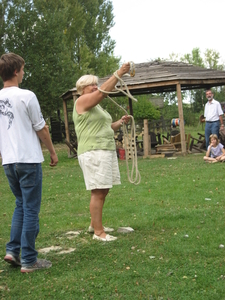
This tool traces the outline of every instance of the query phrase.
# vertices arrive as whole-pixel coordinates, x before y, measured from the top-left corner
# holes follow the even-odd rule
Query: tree
[[[111,40],[109,33],[110,28],[114,25],[112,11],[112,5],[111,1],[99,0],[77,0],[77,6],[74,5],[74,0],[68,0],[70,8],[68,23],[66,30],[69,44],[72,45],[71,50],[73,60],[77,65],[79,69],[79,77],[86,73],[91,73],[96,74],[100,77],[110,74],[118,65],[120,59],[113,56],[113,52],[115,45],[115,41]],[[75,14],[77,18],[73,18]]]
[[[0,56],[5,52],[4,49],[4,45],[3,47],[4,42],[5,26],[5,15],[8,1],[6,0],[1,0],[0,3]],[[2,88],[3,84],[1,77],[0,78],[0,88]]]
[[[209,49],[206,50],[204,60],[201,56],[200,49],[198,48],[194,48],[191,54],[185,54],[181,59],[182,61],[198,66],[206,68],[223,70],[225,66],[219,65],[219,60],[220,56],[219,53],[213,50]],[[201,89],[199,89],[195,90],[189,91],[189,94],[192,100],[192,107],[193,111],[198,113],[202,113],[204,109],[204,103],[206,102],[205,95],[205,90]],[[217,99],[221,98],[225,99],[223,89],[219,88],[215,88],[214,90],[217,91],[218,98]],[[216,99],[216,94],[215,97]]]
[[[147,97],[148,96],[138,96],[137,98],[138,102],[133,102],[133,114],[135,119],[140,120],[146,119],[151,120],[156,120],[160,118],[160,111],[151,103]]]
[[[13,0],[6,1],[7,5],[4,11],[4,18],[5,22],[4,31],[3,46],[4,52],[14,52],[22,56],[25,60],[25,75],[21,87],[29,89],[34,91],[39,99],[42,110],[45,116],[50,116],[56,110],[62,106],[62,101],[60,95],[74,86],[76,81],[81,75],[91,73],[101,76],[107,75],[116,69],[118,66],[119,59],[113,57],[112,53],[114,48],[115,42],[109,38],[109,29],[113,25],[112,6],[111,1],[101,0]]]
[[[207,68],[219,70],[223,70],[224,68],[224,66],[219,64],[220,54],[217,52],[211,49],[206,49],[206,52],[204,53],[205,57],[204,62],[205,60],[205,67]]]

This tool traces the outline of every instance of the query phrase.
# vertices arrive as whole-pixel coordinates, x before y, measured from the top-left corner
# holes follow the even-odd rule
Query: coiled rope
[[[129,182],[134,184],[137,185],[141,182],[141,177],[140,173],[138,169],[137,155],[136,140],[136,132],[134,119],[132,115],[128,115],[128,112],[114,100],[108,95],[107,94],[107,98],[108,98],[116,105],[125,112],[125,114],[129,116],[131,119],[131,136],[129,137],[128,131],[126,126],[124,122],[123,123],[123,130],[122,128],[124,138],[125,148],[125,153],[127,170],[127,174]],[[117,79],[120,84],[120,88],[119,89],[116,85],[115,88],[116,92],[110,92],[102,90],[99,88],[97,89],[101,92],[109,94],[115,94],[121,92],[126,96],[133,100],[137,102],[137,99],[136,99],[131,95],[127,86],[123,79],[118,76],[117,72],[116,70],[113,74]],[[125,74],[128,76],[132,76],[132,78],[135,74],[135,66],[133,62],[129,62],[130,64],[130,74]],[[130,151],[132,163],[132,168],[130,173],[129,167],[128,158],[128,151]],[[123,85],[125,87],[126,91],[122,90]],[[132,142],[133,139],[133,144]]]

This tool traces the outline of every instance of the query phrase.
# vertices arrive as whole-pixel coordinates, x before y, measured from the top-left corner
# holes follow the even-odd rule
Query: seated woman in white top
[[[203,157],[204,161],[213,163],[221,161],[225,161],[225,151],[224,146],[220,143],[216,134],[211,134],[209,138],[209,145],[206,154],[207,155]]]

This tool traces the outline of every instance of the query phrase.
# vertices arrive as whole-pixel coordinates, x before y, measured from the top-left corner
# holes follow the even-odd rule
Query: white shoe
[[[105,238],[102,238],[94,234],[93,237],[94,240],[105,241],[103,242],[107,241],[105,242],[112,241],[113,241],[117,239],[117,237],[112,236],[108,234],[107,234]]]
[[[113,228],[105,227],[103,226],[104,233],[105,232],[112,232],[115,230]],[[91,226],[89,226],[88,231],[90,233],[94,233],[94,228]]]

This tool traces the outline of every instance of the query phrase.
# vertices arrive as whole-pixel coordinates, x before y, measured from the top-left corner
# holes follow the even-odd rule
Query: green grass
[[[11,267],[3,260],[5,253],[5,244],[9,241],[11,219],[14,207],[14,200],[2,168],[0,168],[0,196],[1,202],[0,225],[0,298],[5,299],[155,299],[202,299],[225,300],[224,288],[225,270],[225,248],[219,248],[219,244],[225,244],[224,230],[225,222],[224,214],[225,200],[224,182],[223,178],[225,163],[207,164],[203,162],[203,154],[191,154],[184,157],[180,156],[175,159],[159,158],[148,159],[138,158],[138,164],[142,179],[138,186],[128,183],[125,161],[119,161],[122,184],[111,189],[104,208],[103,223],[116,229],[121,226],[130,226],[136,231],[127,234],[115,233],[119,240],[109,243],[102,243],[92,240],[92,236],[86,232],[90,222],[89,205],[90,193],[85,190],[83,178],[77,159],[68,159],[66,149],[58,150],[59,163],[56,168],[49,168],[49,154],[44,152],[46,161],[43,164],[43,196],[40,217],[40,232],[36,242],[36,249],[52,246],[59,246],[63,249],[75,248],[74,252],[67,254],[59,254],[59,251],[52,251],[46,254],[39,254],[39,258],[46,258],[52,261],[53,265],[50,269],[22,275],[20,269]],[[81,230],[81,234],[75,238],[68,240],[67,231]]]
[[[198,123],[198,125],[194,127],[195,126],[185,126],[185,133],[188,134],[190,133],[193,137],[198,138],[199,138],[198,133],[205,134],[205,123]]]

